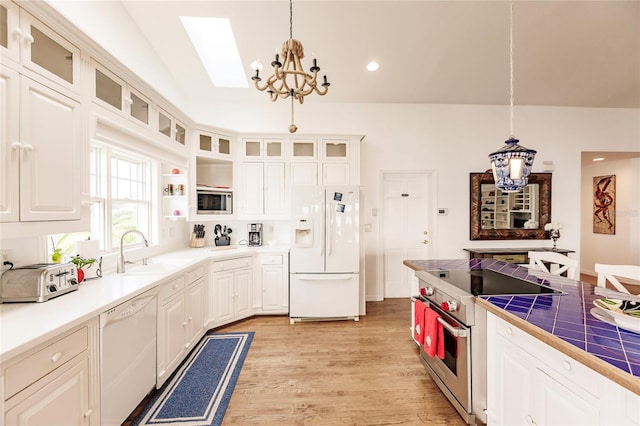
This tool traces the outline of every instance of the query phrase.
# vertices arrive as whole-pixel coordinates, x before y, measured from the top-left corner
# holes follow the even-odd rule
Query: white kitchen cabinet
[[[233,158],[234,151],[233,141],[231,137],[201,130],[197,130],[196,133],[197,138],[196,143],[196,150],[195,155],[200,156],[231,161]]]
[[[18,63],[20,59],[20,49],[21,39],[19,31],[19,19],[20,9],[16,4],[11,1],[0,0],[0,57],[3,61],[10,60]]]
[[[241,165],[241,172],[240,177],[242,184],[241,192],[242,200],[240,210],[240,214],[244,216],[283,216],[287,214],[287,200],[285,170],[285,162],[243,162]]]
[[[488,312],[487,321],[487,425],[527,424],[598,425],[612,424],[625,425],[637,424],[640,404],[640,396],[633,394],[593,370],[492,314]]]
[[[47,85],[54,84],[58,90],[67,90],[76,94],[81,93],[81,72],[80,49],[74,45],[24,10],[9,1],[2,1],[0,4],[6,14],[6,28],[3,24],[2,32],[6,34],[6,39],[3,38],[0,58],[3,64],[13,67],[21,73],[35,79],[43,77],[48,81]]]
[[[159,389],[180,364],[193,346],[204,334],[204,305],[206,298],[204,280],[204,266],[197,266],[181,275],[161,285],[159,294],[158,307],[157,371],[156,386]]]
[[[324,160],[334,161],[338,160],[349,161],[350,159],[350,141],[347,139],[322,139],[322,153],[321,158]]]
[[[93,64],[93,101],[97,104],[115,111],[130,120],[148,129],[151,129],[151,100],[101,65],[94,61]]]
[[[287,252],[278,253],[260,254],[258,258],[260,269],[261,304],[260,308],[262,313],[281,314],[287,314],[289,310],[289,296],[288,292],[289,288],[288,256]]]
[[[318,160],[317,149],[317,139],[292,139],[290,142],[290,153],[289,158],[293,160]]]
[[[45,343],[24,354],[3,362],[2,373],[4,380],[4,425],[38,425],[46,424],[59,425],[98,425],[100,421],[99,402],[98,351],[99,340],[98,321],[95,319],[51,339]]]
[[[240,257],[240,258],[221,260],[212,262],[211,273],[211,288],[212,290],[210,298],[212,320],[215,326],[226,324],[253,315],[252,302],[253,278],[252,257]]]
[[[167,140],[174,143],[173,145],[177,144],[181,147],[186,147],[186,126],[180,122],[170,114],[161,108],[156,106],[157,112],[155,123],[155,130],[161,135],[167,138]]]
[[[2,83],[0,87],[2,103],[3,125],[0,147],[2,154],[2,195],[0,201],[0,222],[68,221],[81,219],[81,163],[82,129],[80,103],[29,78],[22,76],[6,67],[1,67]]]
[[[186,331],[184,322],[185,320],[184,277],[181,276],[161,286],[159,297],[158,306],[157,372],[156,387],[159,388],[166,380],[170,376],[174,369],[178,366],[184,355],[184,347]]]
[[[197,343],[204,333],[205,315],[206,287],[204,284],[204,279],[202,276],[194,282],[188,285],[185,291],[186,307],[186,323],[185,348],[188,352]]]
[[[322,162],[322,185],[350,185],[350,170],[348,162]]]
[[[290,168],[290,185],[319,185],[318,168],[318,164],[315,162],[292,162],[289,164]]]
[[[285,155],[284,148],[284,140],[277,138],[244,138],[242,141],[242,147],[241,156],[246,160],[279,160],[284,159]]]

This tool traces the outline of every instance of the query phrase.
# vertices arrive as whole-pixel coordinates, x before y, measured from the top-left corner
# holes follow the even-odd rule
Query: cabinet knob
[[[509,327],[506,329],[506,333],[510,336],[514,335],[513,334],[513,331],[511,327]]]
[[[128,105],[132,105],[133,104],[133,100],[130,98],[124,98],[123,101],[125,103]]]
[[[18,39],[21,38],[22,34],[22,30],[18,27],[17,27],[13,30],[13,34],[14,38]]]
[[[572,370],[572,366],[570,362],[566,360],[565,359],[562,363],[563,368],[567,371],[571,371]]]
[[[532,417],[530,416],[532,415],[527,415],[526,418],[527,425],[528,424],[533,426],[536,425],[536,424]]]
[[[58,362],[62,355],[60,352],[57,352],[51,357],[51,361],[54,363],[56,363]]]
[[[34,39],[32,35],[30,34],[25,34],[23,38],[27,44],[31,44],[34,43]]]
[[[89,418],[92,414],[92,409],[88,409],[83,415],[85,418]]]
[[[34,149],[33,145],[26,143],[27,144],[23,144],[22,149],[29,152],[33,151]]]
[[[424,239],[422,243],[426,245],[428,244],[428,240],[425,239],[425,241]]]
[[[11,148],[17,150],[19,150],[23,148],[23,147],[22,143],[16,141],[11,144]]]

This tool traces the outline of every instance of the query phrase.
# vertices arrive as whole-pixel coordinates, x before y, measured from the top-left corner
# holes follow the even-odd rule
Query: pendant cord
[[[514,77],[513,44],[513,4],[511,1],[510,6],[510,29],[509,35],[510,43],[510,138],[513,138],[514,132]]]
[[[293,38],[292,33],[292,14],[293,14],[292,7],[292,0],[290,0],[290,39],[292,39]]]

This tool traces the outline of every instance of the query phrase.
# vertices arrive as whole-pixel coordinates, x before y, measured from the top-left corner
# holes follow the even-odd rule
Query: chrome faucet
[[[143,240],[145,247],[149,246],[148,242],[146,238],[142,232],[138,230],[130,230],[123,233],[120,239],[120,252],[117,265],[117,273],[125,273],[125,261],[123,251],[123,245],[124,237],[130,233],[136,233],[140,235]],[[147,259],[145,256],[142,260],[142,265],[147,265]]]

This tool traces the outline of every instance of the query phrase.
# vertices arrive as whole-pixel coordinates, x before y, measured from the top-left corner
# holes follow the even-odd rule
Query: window
[[[151,225],[152,199],[151,176],[152,162],[129,153],[108,148],[95,146],[91,148],[101,160],[97,160],[98,165],[102,165],[104,170],[109,170],[107,174],[96,174],[96,180],[105,183],[97,183],[95,187],[107,187],[103,198],[97,193],[99,199],[104,199],[105,221],[106,228],[105,235],[105,241],[110,241],[110,249],[119,247],[121,235],[128,230],[137,229],[150,239],[152,235]],[[125,245],[140,242],[136,234],[129,234],[125,239]],[[95,223],[100,224],[100,217],[95,217]]]
[[[53,254],[53,246],[60,248],[67,257],[75,255],[75,242],[89,238],[101,241],[101,251],[108,252],[119,249],[121,236],[125,231],[136,229],[141,231],[149,241],[153,241],[153,189],[156,184],[152,178],[156,166],[155,162],[130,152],[99,144],[92,144],[89,155],[89,179],[91,202],[91,233],[83,232],[49,236],[49,254]],[[130,234],[125,237],[124,247],[142,244],[137,234]]]

